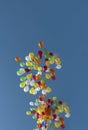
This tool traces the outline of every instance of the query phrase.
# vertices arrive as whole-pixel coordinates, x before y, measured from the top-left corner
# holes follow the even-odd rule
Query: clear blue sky
[[[19,65],[14,61],[14,57],[18,55],[22,57],[22,59],[31,51],[36,52],[38,48],[37,43],[41,40],[45,42],[45,47],[49,50],[59,54],[62,61],[63,68],[57,74],[57,80],[55,82],[51,82],[53,90],[52,95],[56,95],[60,100],[67,101],[70,106],[71,110],[71,118],[65,120],[66,122],[66,126],[65,130],[88,130],[88,100],[87,102],[88,96],[88,0],[34,0],[0,0],[0,130],[32,130],[35,126],[35,122],[32,118],[25,115],[25,111],[29,109],[28,102],[35,99],[33,96],[24,93],[19,87],[19,77],[17,77],[16,72],[19,67]]]

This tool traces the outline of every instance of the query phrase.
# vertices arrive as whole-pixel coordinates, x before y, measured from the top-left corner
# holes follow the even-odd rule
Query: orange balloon
[[[37,64],[39,65],[40,63],[40,61],[36,58],[34,58],[33,61]]]
[[[40,86],[42,90],[46,88],[46,83],[41,83],[41,86]]]
[[[49,103],[48,100],[45,101],[46,105],[50,104]]]
[[[46,94],[42,94],[44,95],[41,97],[46,98]]]
[[[63,125],[64,124],[64,120],[61,116],[59,119],[60,124]]]
[[[52,76],[56,74],[55,73],[54,69],[50,69],[50,71],[49,69],[50,73]]]
[[[22,61],[21,60],[21,59],[18,55],[16,58],[15,56],[15,61],[18,62]]]
[[[37,128],[41,128],[41,124],[37,124]]]
[[[38,44],[38,45],[41,49],[44,45],[44,42],[40,41]]]
[[[45,111],[45,115],[48,116],[50,115],[50,108],[46,108]]]
[[[46,94],[42,94],[44,95],[40,95],[39,98],[40,99],[46,98]]]
[[[42,75],[38,74],[36,76],[36,80],[40,80],[41,76]]]

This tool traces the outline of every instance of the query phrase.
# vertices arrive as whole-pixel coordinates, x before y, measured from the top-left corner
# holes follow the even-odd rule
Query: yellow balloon
[[[27,75],[26,76],[27,80],[28,79],[32,78],[32,73],[31,73]]]
[[[28,111],[27,110],[26,115],[31,115],[31,113],[32,112]]]
[[[34,92],[34,88],[32,87],[29,92],[31,93],[29,94],[33,94]]]
[[[46,79],[50,79],[51,77],[51,75],[49,74],[45,74]]]
[[[36,82],[35,81],[34,86],[35,88],[39,87],[38,83]]]
[[[47,87],[46,90],[49,94],[52,90],[50,87]]]
[[[32,60],[34,58],[34,54],[35,53],[31,52],[29,54],[30,59]]]
[[[26,64],[26,66],[32,66],[32,62],[27,61]]]
[[[20,84],[20,88],[24,88],[26,83],[25,82],[21,82]]]
[[[38,68],[38,71],[42,71],[42,67],[40,65]]]
[[[59,122],[55,122],[54,124],[56,128],[59,128],[60,127],[60,123]]]
[[[37,124],[41,123],[39,122],[41,121],[37,120]]]
[[[70,113],[70,108],[68,106],[64,106],[64,108],[63,108],[65,112],[66,113]]]
[[[56,65],[57,64],[61,64],[61,62],[60,58],[55,58]]]
[[[58,98],[55,96],[54,95],[53,100],[56,100]]]
[[[42,112],[41,108],[40,110],[39,108],[38,113],[41,114]]]
[[[54,58],[51,58],[50,60],[50,64],[53,64],[54,62]]]
[[[45,62],[46,66],[50,66],[50,61],[47,61]]]
[[[38,65],[34,65],[34,70],[38,70]]]

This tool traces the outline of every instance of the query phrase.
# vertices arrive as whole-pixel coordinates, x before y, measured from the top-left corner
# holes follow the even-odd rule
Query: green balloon
[[[20,78],[20,81],[25,81],[27,78],[24,76]]]
[[[21,62],[20,65],[21,67],[25,67],[25,62]]]
[[[54,106],[58,106],[58,103],[55,99],[54,104]]]
[[[45,83],[46,82],[46,78],[44,76],[41,80],[42,83]]]
[[[37,119],[36,118],[35,114],[34,116],[32,116],[33,119]]]
[[[20,69],[17,71],[17,75],[20,76],[25,73],[24,72],[24,71]]]
[[[58,109],[61,109],[63,106],[59,104],[58,107]]]

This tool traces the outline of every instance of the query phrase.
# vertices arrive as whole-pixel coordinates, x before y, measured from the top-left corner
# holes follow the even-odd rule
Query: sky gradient
[[[59,99],[68,102],[71,110],[71,116],[69,119],[65,119],[66,125],[65,130],[88,130],[88,116],[87,118],[88,112],[88,105],[87,101],[88,97],[88,0],[49,0],[45,1],[41,0],[0,0],[0,82],[1,80],[0,89],[0,130],[32,130],[35,126],[35,120],[25,114],[29,107],[28,102],[30,101],[34,101],[35,97],[27,93],[24,93],[19,87],[20,80],[16,73],[20,65],[14,61],[15,56],[20,56],[24,61],[24,57],[29,54],[28,53],[32,51],[36,53],[38,49],[37,43],[44,40],[45,46],[48,50],[53,52],[59,54],[62,62],[62,66],[63,66],[61,70],[57,71],[57,81],[51,81],[50,84],[53,89],[52,93],[48,96],[52,96],[56,95]]]

